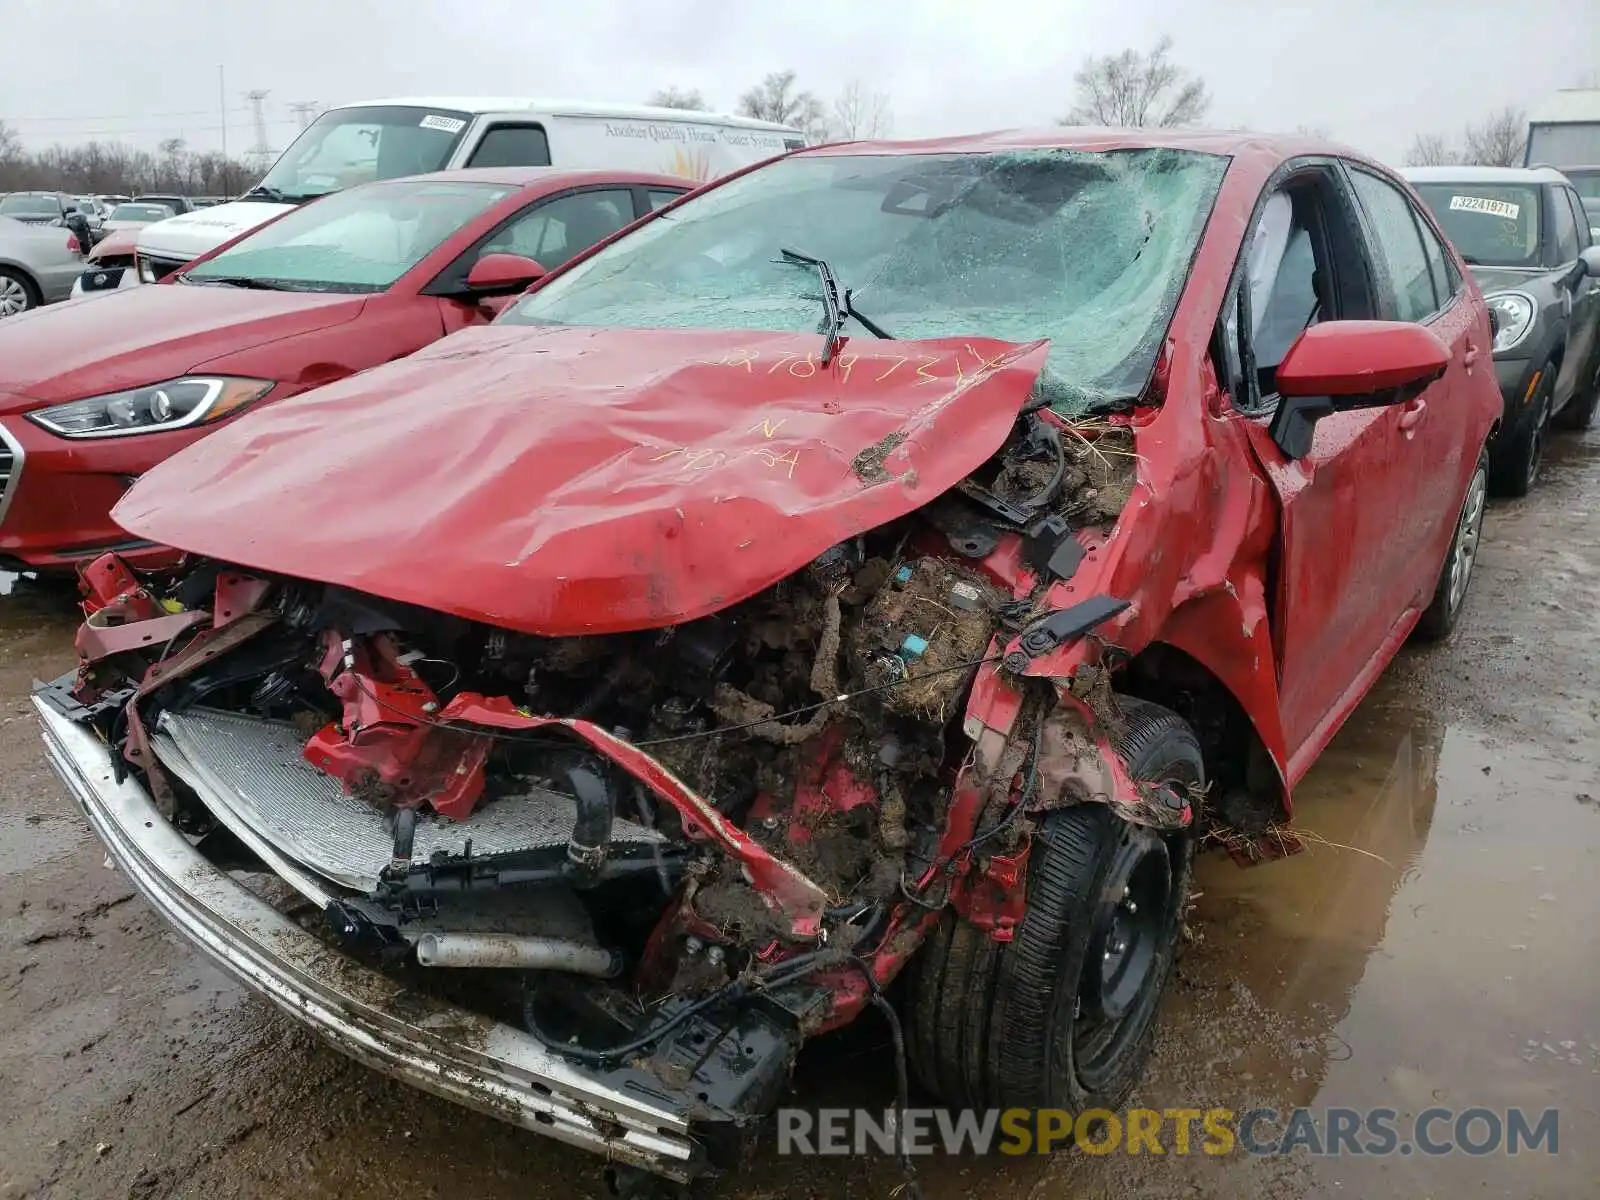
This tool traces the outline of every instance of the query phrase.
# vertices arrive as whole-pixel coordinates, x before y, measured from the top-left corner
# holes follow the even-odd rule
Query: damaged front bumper
[[[460,1104],[654,1174],[685,1182],[707,1170],[706,1150],[691,1128],[690,1097],[632,1081],[622,1090],[550,1052],[516,1028],[429,997],[360,965],[307,932],[204,858],[158,811],[150,795],[133,778],[115,779],[111,750],[90,730],[69,720],[36,691],[33,701],[49,757],[110,854],[151,905],[217,964],[364,1065]]]

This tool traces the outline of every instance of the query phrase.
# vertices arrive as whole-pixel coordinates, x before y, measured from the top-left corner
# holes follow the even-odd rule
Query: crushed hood
[[[292,209],[292,205],[250,201],[234,201],[213,206],[148,224],[138,231],[137,248],[147,254],[186,262]]]
[[[814,335],[494,326],[457,333],[410,357],[261,410],[219,430],[146,474],[115,508],[113,518],[137,536],[255,569],[331,583],[529,633],[557,636],[657,627],[709,614],[770,586],[840,541],[914,510],[954,485],[1000,448],[1045,362],[1046,346],[964,338],[919,342],[848,338],[828,369],[816,366],[823,339]]]
[[[137,288],[43,307],[0,322],[0,391],[17,397],[0,402],[0,415],[179,377],[222,356],[351,321],[361,312],[366,298],[347,294],[260,291],[215,285],[164,284]]]

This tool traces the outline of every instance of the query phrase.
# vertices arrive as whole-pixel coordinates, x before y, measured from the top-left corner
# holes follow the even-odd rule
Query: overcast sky
[[[1208,80],[1214,97],[1208,124],[1275,130],[1321,126],[1338,139],[1396,163],[1418,129],[1456,133],[1462,124],[1506,103],[1531,106],[1556,87],[1600,84],[1600,0],[1345,0],[1341,3],[1276,3],[1272,0],[898,0],[682,0],[674,4],[589,0],[268,0],[96,0],[0,0],[0,112],[31,145],[120,135],[148,146],[181,135],[197,150],[218,146],[218,64],[225,65],[229,149],[241,150],[255,140],[245,90],[268,89],[269,143],[281,150],[298,127],[287,106],[294,101],[334,102],[414,94],[502,94],[630,101],[668,84],[700,88],[715,108],[732,110],[739,93],[768,71],[791,68],[824,100],[855,75],[891,95],[898,136],[1048,124],[1072,106],[1072,75],[1085,55],[1148,45],[1164,32],[1174,36],[1176,59]]]

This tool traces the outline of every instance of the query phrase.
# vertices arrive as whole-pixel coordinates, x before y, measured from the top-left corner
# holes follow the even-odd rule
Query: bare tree
[[[22,153],[20,138],[15,129],[4,121],[0,121],[0,163],[9,162],[19,157]]]
[[[699,89],[683,89],[672,85],[656,90],[649,99],[650,104],[659,107],[696,111],[708,111],[709,107]]]
[[[1466,160],[1477,165],[1506,166],[1520,166],[1523,162],[1528,124],[1526,111],[1512,105],[1488,115],[1479,125],[1469,125],[1465,132]]]
[[[1131,127],[1170,127],[1196,124],[1204,118],[1210,106],[1210,96],[1205,82],[1172,62],[1169,57],[1173,42],[1169,36],[1163,36],[1147,54],[1129,48],[1117,55],[1089,56],[1074,77],[1077,104],[1060,123],[1068,125],[1097,125]]]
[[[14,135],[7,137],[0,132],[0,191],[30,189],[62,190],[71,193],[119,193],[158,192],[235,194],[250,173],[243,164],[214,152],[198,154],[188,150],[178,138],[162,143],[159,154],[118,143],[95,141],[72,146],[54,145],[30,153]]]
[[[889,94],[885,92],[867,92],[860,78],[852,78],[845,86],[834,102],[831,129],[835,136],[846,140],[879,138],[890,135],[894,126]]]
[[[822,104],[810,90],[796,90],[796,73],[792,70],[768,73],[761,83],[743,94],[738,103],[738,112],[748,117],[775,122],[803,130],[815,138],[827,136],[827,122]]]
[[[1451,145],[1443,135],[1435,133],[1418,133],[1404,156],[1404,166],[1431,166],[1454,165],[1461,162],[1461,152]]]

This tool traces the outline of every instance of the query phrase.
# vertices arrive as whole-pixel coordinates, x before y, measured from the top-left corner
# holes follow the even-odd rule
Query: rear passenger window
[[[1421,223],[1407,197],[1390,183],[1361,170],[1351,170],[1354,188],[1369,219],[1372,234],[1378,242],[1375,251],[1386,265],[1397,320],[1416,322],[1425,321],[1441,307],[1441,298],[1435,292],[1432,273],[1420,229]]]
[[[650,211],[655,211],[673,202],[684,193],[676,191],[651,190],[647,192]]]
[[[546,134],[541,127],[534,125],[521,126],[501,125],[488,130],[466,165],[473,167],[548,166],[551,162]]]

